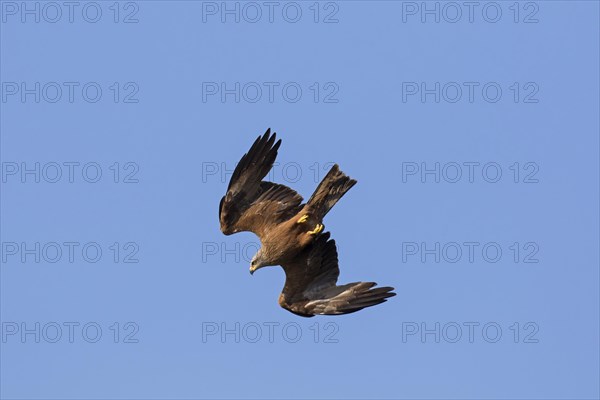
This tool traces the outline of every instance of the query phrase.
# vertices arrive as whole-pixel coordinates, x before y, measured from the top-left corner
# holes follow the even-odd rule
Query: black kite
[[[258,137],[248,152],[241,159],[234,171],[225,196],[221,200],[219,210],[220,225],[223,233],[228,235],[242,231],[250,231],[259,236],[262,246],[252,260],[250,270],[251,274],[265,266],[282,265],[286,275],[285,285],[279,299],[280,306],[295,314],[306,317],[317,315],[336,315],[350,313],[385,302],[386,298],[394,296],[392,287],[374,288],[375,282],[357,282],[336,286],[339,273],[336,245],[328,232],[323,233],[323,218],[337,202],[356,182],[341,172],[337,164],[331,168],[306,204],[302,204],[302,198],[297,192],[286,186],[262,180],[273,166],[281,140],[275,142],[276,135],[268,130],[264,135]]]

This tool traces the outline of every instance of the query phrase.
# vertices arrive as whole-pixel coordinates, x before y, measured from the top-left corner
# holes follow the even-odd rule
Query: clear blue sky
[[[68,6],[31,2],[2,2],[1,39],[1,317],[2,325],[0,395],[4,398],[580,398],[599,398],[599,79],[599,9],[596,1],[479,4],[472,9],[426,2],[440,22],[418,2],[277,3],[273,6],[228,2],[225,12],[221,2],[147,1]],[[280,268],[267,268],[249,276],[249,260],[256,248],[256,238],[249,233],[226,237],[219,232],[217,209],[233,167],[254,139],[270,126],[284,139],[272,179],[293,186],[307,199],[332,161],[359,182],[326,218],[325,225],[339,244],[341,283],[367,279],[395,287],[398,295],[385,304],[347,316],[302,319],[276,305],[285,276]]]

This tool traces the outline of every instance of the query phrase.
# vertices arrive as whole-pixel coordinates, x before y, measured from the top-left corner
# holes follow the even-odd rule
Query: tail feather
[[[307,203],[307,207],[311,208],[318,219],[322,219],[347,191],[355,185],[357,181],[349,177],[342,172],[336,163],[330,170],[320,183],[315,191]]]
[[[393,287],[381,287],[373,289],[370,288],[376,285],[374,282],[368,282],[369,285],[363,289],[360,284],[356,286],[356,290],[354,296],[347,298],[347,304],[340,306],[338,310],[344,313],[348,313],[358,311],[364,308],[380,304],[386,301],[387,298],[395,296],[397,294],[392,292]]]
[[[336,287],[336,294],[331,297],[310,301],[305,306],[309,314],[316,315],[337,315],[353,313],[362,309],[380,304],[387,301],[387,298],[397,295],[393,292],[394,288],[389,286],[383,287],[373,288],[377,284],[373,282],[358,282]]]

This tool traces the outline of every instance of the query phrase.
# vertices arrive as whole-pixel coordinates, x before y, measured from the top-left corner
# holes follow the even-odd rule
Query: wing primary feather
[[[267,174],[271,168],[277,156],[277,152],[281,143],[281,139],[275,143],[276,135],[275,131],[272,135],[269,127],[263,136],[258,136],[248,152],[243,155],[235,168],[228,186],[228,191],[233,189],[235,185],[239,183],[243,188],[248,183],[258,184]]]
[[[282,141],[276,139],[276,133],[269,128],[263,135],[257,137],[248,152],[243,155],[234,170],[225,195],[221,201],[219,209],[219,218],[222,232],[227,235],[243,231],[252,231],[261,238],[274,226],[290,218],[298,212],[303,198],[291,188],[262,180],[272,168]]]

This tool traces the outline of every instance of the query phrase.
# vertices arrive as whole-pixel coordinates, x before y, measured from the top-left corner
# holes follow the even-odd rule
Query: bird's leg
[[[319,233],[323,230],[324,226],[321,224],[319,223],[315,226],[314,230],[306,232],[310,235],[315,235]]]
[[[304,215],[299,219],[298,219],[296,223],[302,223],[306,222],[306,220],[310,217],[308,216],[310,215],[306,214]]]

